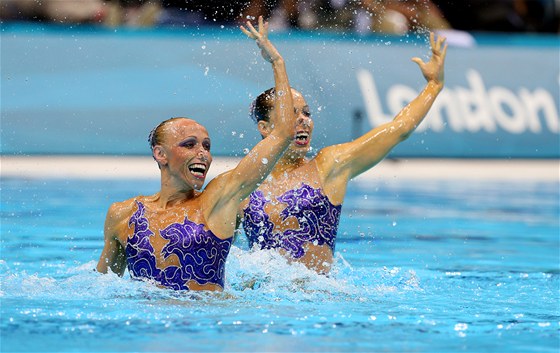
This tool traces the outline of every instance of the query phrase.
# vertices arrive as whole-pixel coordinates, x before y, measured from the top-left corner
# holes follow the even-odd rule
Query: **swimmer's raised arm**
[[[235,219],[238,207],[242,200],[257,188],[262,181],[272,170],[274,166],[293,140],[296,121],[296,116],[294,112],[293,101],[283,58],[268,39],[268,25],[260,16],[258,30],[248,21],[247,28],[241,27],[242,31],[257,43],[265,60],[271,63],[274,73],[276,97],[275,102],[278,114],[271,120],[274,127],[268,136],[257,144],[240,162],[234,169],[218,176],[205,189],[206,198],[212,207],[208,207],[205,216],[210,227],[215,233],[232,234],[235,227],[235,222],[225,222],[224,219]]]
[[[379,162],[399,143],[408,138],[425,117],[444,85],[444,64],[447,48],[444,37],[440,36],[436,39],[434,33],[430,33],[431,57],[427,63],[416,57],[411,59],[419,65],[427,83],[421,93],[397,114],[393,121],[379,126],[352,142],[328,147],[322,151],[323,156],[318,156],[326,164],[330,165],[332,169],[336,169],[340,173],[330,173],[336,175],[344,175],[349,179],[353,178],[374,166]]]
[[[97,265],[96,270],[101,273],[107,273],[109,269],[120,276],[123,276],[126,266],[126,257],[124,249],[118,238],[119,232],[119,228],[123,221],[123,203],[113,203],[107,213],[104,228],[104,247]]]

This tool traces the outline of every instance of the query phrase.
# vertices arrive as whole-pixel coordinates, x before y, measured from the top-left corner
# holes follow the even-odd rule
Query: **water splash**
[[[14,270],[4,261],[0,262],[1,271],[0,278],[2,284],[0,299],[64,300],[111,300],[127,298],[134,299],[160,299],[187,302],[205,300],[221,300],[225,298],[235,298],[239,300],[262,300],[266,302],[272,297],[274,301],[309,302],[322,300],[333,301],[361,301],[366,296],[378,297],[390,293],[412,290],[420,290],[419,280],[413,271],[402,271],[397,268],[388,269],[382,268],[375,270],[353,269],[340,253],[336,253],[331,273],[327,276],[308,269],[302,263],[290,262],[274,250],[254,250],[248,251],[233,245],[227,261],[225,289],[223,293],[175,291],[160,288],[150,283],[134,280],[126,273],[122,278],[113,273],[101,274],[95,271],[96,261],[90,261],[82,264],[68,263],[54,270],[50,267],[46,273],[31,273],[27,270]]]
[[[332,269],[328,276],[319,274],[300,263],[289,261],[275,250],[257,250],[245,251],[234,246],[231,251],[226,265],[227,283],[226,290],[239,297],[268,300],[273,296],[274,300],[283,300],[295,302],[306,301],[334,300],[339,301],[363,301],[365,295],[377,296],[400,291],[420,290],[419,281],[414,271],[402,271],[397,268],[389,269],[381,268],[376,271],[353,269],[340,253],[336,253]]]

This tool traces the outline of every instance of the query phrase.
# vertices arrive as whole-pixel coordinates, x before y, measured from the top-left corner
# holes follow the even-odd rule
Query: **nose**
[[[209,160],[209,156],[210,152],[206,149],[204,148],[200,148],[198,152],[198,157],[203,161],[207,161]]]
[[[310,118],[303,115],[300,115],[297,119],[296,121],[298,126],[301,125],[305,127],[309,127],[311,124],[311,120]]]

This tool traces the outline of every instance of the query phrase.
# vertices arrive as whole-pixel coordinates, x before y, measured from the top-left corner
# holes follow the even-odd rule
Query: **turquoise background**
[[[207,127],[211,135],[214,155],[240,156],[260,139],[248,115],[250,103],[259,93],[273,85],[272,69],[262,58],[256,45],[236,29],[227,28],[124,30],[111,30],[93,27],[74,28],[46,25],[4,23],[0,28],[1,64],[1,153],[5,155],[66,154],[149,155],[147,137],[150,130],[162,120],[175,116],[186,116],[196,119]],[[559,158],[559,120],[560,43],[557,36],[474,34],[478,45],[470,48],[451,46],[448,51],[446,66],[446,87],[437,101],[443,108],[434,107],[425,122],[413,136],[393,150],[391,157],[537,158]],[[314,151],[327,145],[348,141],[369,129],[384,118],[389,118],[424,86],[425,82],[416,64],[409,60],[416,55],[426,60],[430,55],[426,36],[360,36],[325,33],[271,33],[271,38],[285,58],[292,86],[303,92],[311,108],[316,124],[313,140]],[[360,86],[358,76],[372,80],[377,94]],[[372,114],[371,107],[375,100],[379,101],[376,114]],[[435,130],[433,122],[439,117],[442,124]],[[523,97],[538,105],[531,108]],[[454,114],[452,125],[448,114]],[[537,114],[530,118],[531,109]]]

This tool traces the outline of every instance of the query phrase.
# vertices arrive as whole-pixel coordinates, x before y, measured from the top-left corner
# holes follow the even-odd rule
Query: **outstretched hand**
[[[241,31],[246,34],[249,38],[254,39],[261,50],[262,55],[264,59],[271,63],[281,58],[281,56],[277,50],[273,45],[268,39],[268,22],[264,22],[262,16],[259,16],[258,23],[258,30],[256,30],[250,21],[246,21],[247,29],[243,26],[240,26]]]
[[[446,38],[442,36],[438,36],[436,40],[434,32],[430,32],[430,41],[432,56],[428,62],[423,62],[420,58],[416,57],[411,59],[418,64],[425,78],[429,82],[433,82],[439,85],[443,85],[444,79],[444,63],[447,49]]]

